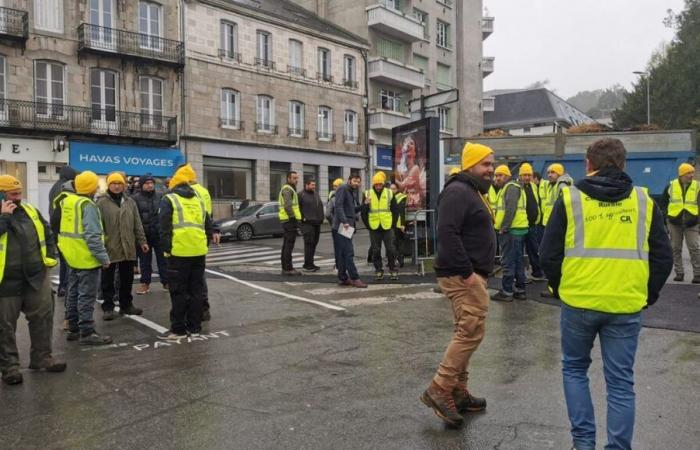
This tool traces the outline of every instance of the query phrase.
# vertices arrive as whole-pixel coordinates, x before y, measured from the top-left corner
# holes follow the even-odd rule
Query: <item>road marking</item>
[[[279,256],[279,250],[269,250],[265,251],[261,251],[249,252],[245,254],[240,254],[236,255],[230,254],[223,254],[211,257],[207,257],[207,261],[213,260],[232,259],[238,259],[242,260],[248,258],[260,256],[265,255],[270,256],[274,254]]]
[[[231,247],[226,249],[209,249],[208,255],[216,255],[235,254],[248,253],[257,251],[262,250],[270,250],[270,247],[247,247],[241,248],[235,247]]]
[[[226,262],[239,264],[253,262],[275,261],[280,262],[280,256],[279,251],[275,251],[271,254],[268,254],[264,256],[254,256],[248,257],[246,256],[241,259],[235,258],[230,259],[226,260]],[[220,264],[220,263],[224,262],[224,260],[215,261]]]
[[[299,301],[316,305],[328,309],[336,311],[346,311],[345,308],[335,305],[302,297],[263,287],[247,281],[242,280],[224,273],[206,269],[206,272],[244,285],[257,290]]]
[[[376,291],[396,289],[403,289],[427,287],[433,287],[433,284],[425,283],[419,284],[371,284],[365,289],[362,291]],[[335,287],[331,288],[317,288],[305,290],[305,292],[314,295],[334,295],[348,293],[347,287]]]
[[[444,295],[440,293],[430,292],[419,292],[419,293],[389,297],[384,296],[380,297],[370,297],[341,300],[334,301],[334,303],[347,307],[363,305],[376,305],[401,301],[419,299],[429,299],[444,298]]]
[[[124,314],[124,316],[144,325],[162,334],[168,332],[170,328],[166,328],[141,316],[132,315]],[[115,306],[114,311],[118,313],[120,310],[119,306]],[[102,304],[104,303],[104,300],[97,300],[97,303]]]

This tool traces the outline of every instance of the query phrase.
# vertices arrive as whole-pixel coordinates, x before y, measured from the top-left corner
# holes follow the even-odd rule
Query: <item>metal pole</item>
[[[647,124],[650,125],[651,123],[650,99],[650,75],[647,75]]]

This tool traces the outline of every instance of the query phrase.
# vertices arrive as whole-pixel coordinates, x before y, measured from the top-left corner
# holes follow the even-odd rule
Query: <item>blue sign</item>
[[[143,175],[147,173],[160,177],[166,177],[171,176],[178,166],[186,161],[179,148],[171,148],[125,145],[107,144],[71,141],[69,149],[69,164],[78,171],[90,170],[98,174],[106,174],[116,171],[122,171],[129,175]]]
[[[393,150],[391,147],[383,146],[377,146],[376,153],[376,167],[386,169],[393,170]]]

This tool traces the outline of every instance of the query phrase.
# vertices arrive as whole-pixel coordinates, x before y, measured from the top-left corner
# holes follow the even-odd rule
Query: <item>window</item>
[[[250,160],[244,160],[225,158],[214,158],[205,156],[203,160],[204,184],[214,199],[250,199],[252,196],[254,162]]]
[[[7,82],[6,73],[6,60],[4,55],[0,55],[0,102],[2,102],[0,106],[0,120],[7,120],[7,106],[5,102],[4,103],[6,92],[6,80]]]
[[[438,108],[438,113],[440,125],[440,131],[447,132],[451,133],[452,131],[450,119],[450,109],[443,107]]]
[[[149,77],[141,77],[139,82],[140,86],[141,112],[141,124],[157,127],[161,127],[163,108],[163,81],[157,78]]]
[[[356,80],[356,62],[354,57],[345,54],[344,59],[344,78],[343,82],[345,86],[353,88],[357,88],[358,84]]]
[[[300,102],[296,101],[289,101],[289,126],[288,135],[295,137],[304,137],[304,104]]]
[[[418,9],[413,8],[413,11],[414,17],[422,24],[424,32],[424,37],[425,39],[429,39],[429,21],[428,14]]]
[[[451,67],[449,66],[438,63],[437,66],[437,90],[447,90],[452,89],[452,80]]]
[[[286,182],[287,173],[291,170],[291,164],[288,162],[281,162],[271,161],[270,164],[269,176],[270,180],[270,201],[277,201],[279,194],[282,187]]]
[[[357,126],[357,113],[353,111],[345,111],[344,124],[344,141],[348,143],[356,143],[358,135]]]
[[[428,58],[425,57],[414,53],[413,58],[413,65],[417,67],[422,70],[425,76],[427,77],[429,73],[428,66],[429,68],[429,62]],[[427,85],[427,80],[426,83]]]
[[[329,50],[322,48],[318,48],[318,79],[323,81],[332,82],[331,69],[331,54]]]
[[[40,61],[35,62],[35,99],[38,104],[36,108],[37,114],[44,116],[59,117],[63,117],[64,93],[64,66],[59,63]]]
[[[231,22],[223,21],[221,23],[221,54],[227,58],[239,60],[239,56],[237,52],[238,45],[237,40],[237,25]]]
[[[401,112],[401,94],[397,92],[384,89],[381,89],[380,94],[381,108],[385,110],[397,112]]]
[[[240,92],[230,89],[222,89],[221,104],[221,123],[222,127],[238,129],[240,128]]]
[[[380,57],[392,59],[404,63],[404,49],[402,44],[397,42],[386,39],[379,39],[377,43],[378,54]]]
[[[332,140],[332,109],[325,106],[320,106],[318,112],[318,122],[317,135],[318,139],[323,140]]]
[[[333,183],[337,178],[344,179],[343,171],[343,167],[337,166],[328,166],[328,190],[329,192],[333,190]]]
[[[89,38],[94,42],[91,44],[98,44],[107,49],[113,50],[112,45],[112,29],[113,25],[112,21],[114,4],[112,0],[89,0],[89,16],[90,24],[96,27],[90,27],[90,34]]]
[[[385,0],[385,4],[387,8],[394,9],[394,10],[401,11],[401,0]]]
[[[437,20],[437,45],[444,48],[451,48],[450,25],[444,22]]]
[[[259,95],[257,98],[257,123],[256,130],[264,132],[271,133],[274,131],[274,102],[273,98],[265,95]]]
[[[316,181],[317,185],[317,192],[320,191],[319,174],[319,166],[317,165],[304,164],[302,168],[303,174],[303,181],[305,185],[310,179]]]
[[[270,33],[263,31],[257,31],[257,54],[256,65],[265,66],[263,67],[273,68],[272,59],[272,37]]]
[[[297,40],[291,39],[289,41],[289,64],[288,71],[293,74],[301,76],[305,76],[305,71],[303,68],[303,43]]]
[[[142,35],[140,44],[142,48],[154,50],[160,50],[161,46],[162,26],[162,11],[160,5],[153,3],[141,1],[139,5],[139,31]]]
[[[92,69],[90,77],[91,81],[91,95],[92,117],[92,121],[109,122],[116,122],[117,96],[118,77],[116,73],[108,70],[98,69]]]
[[[63,10],[63,0],[34,0],[34,24],[35,28],[46,31],[58,33],[62,33],[64,29],[63,20],[64,15]]]

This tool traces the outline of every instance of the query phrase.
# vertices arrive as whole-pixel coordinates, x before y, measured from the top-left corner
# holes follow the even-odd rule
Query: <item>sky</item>
[[[674,30],[665,27],[662,22],[669,8],[679,13],[683,8],[684,0],[483,0],[488,14],[495,17],[495,32],[484,41],[484,56],[495,56],[495,71],[484,80],[484,90],[522,88],[540,80],[550,80],[548,87],[564,99],[584,90],[604,89],[618,83],[629,89],[637,77],[631,72],[645,69],[651,55],[664,42],[670,42],[674,35]]]

